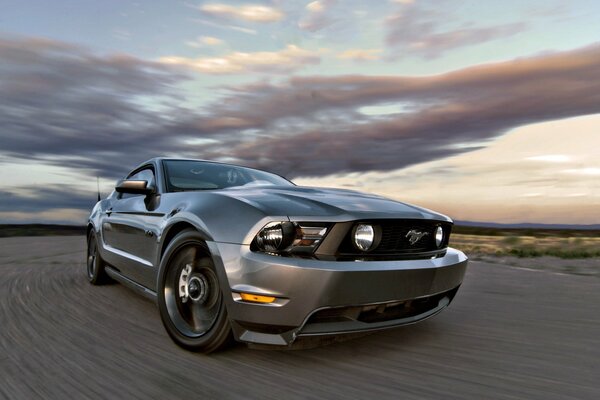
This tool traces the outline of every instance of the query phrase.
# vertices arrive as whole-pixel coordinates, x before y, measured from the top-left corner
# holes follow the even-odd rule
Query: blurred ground
[[[422,323],[383,332],[310,350],[284,351],[251,350],[241,344],[225,352],[207,356],[187,352],[175,346],[164,331],[155,305],[118,284],[94,287],[87,283],[84,274],[84,237],[0,238],[0,399],[114,398],[291,399],[368,398],[439,399],[600,399],[600,383],[597,372],[600,366],[600,319],[597,306],[600,302],[600,279],[549,270],[525,269],[490,262],[475,261],[470,264],[465,281],[452,305],[438,316]]]

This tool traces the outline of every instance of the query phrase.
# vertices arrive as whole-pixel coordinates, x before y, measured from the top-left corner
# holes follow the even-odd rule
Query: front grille
[[[351,325],[356,321],[369,324],[410,318],[425,314],[439,306],[441,300],[447,296],[449,302],[451,302],[459,288],[457,287],[448,291],[430,296],[410,300],[371,305],[355,306],[324,309],[316,312],[307,320],[306,326],[336,323],[339,328],[341,322]]]
[[[448,293],[443,293],[427,297],[390,305],[384,307],[380,307],[368,309],[361,312],[356,320],[363,322],[372,323],[407,318],[423,314],[437,307],[441,299],[447,296],[451,298],[454,297],[455,290],[454,289]]]
[[[377,247],[368,252],[362,252],[355,248],[352,241],[352,230],[349,231],[339,247],[338,256],[343,258],[356,257],[362,257],[372,259],[380,256],[384,258],[391,256],[396,256],[403,258],[415,256],[414,258],[429,258],[447,247],[452,224],[446,222],[423,220],[385,220],[383,221],[361,221],[356,223],[368,223],[381,228],[381,238]],[[435,239],[435,231],[439,225],[444,229],[444,239],[440,247],[436,246]],[[409,232],[413,231],[423,236],[411,244]]]
[[[432,251],[437,249],[434,236],[438,224],[410,223],[387,223],[381,224],[382,232],[382,237],[379,246],[375,249],[378,253],[387,252],[396,252],[400,251],[413,253],[417,252]],[[415,231],[427,234],[412,245],[407,234],[411,231]]]

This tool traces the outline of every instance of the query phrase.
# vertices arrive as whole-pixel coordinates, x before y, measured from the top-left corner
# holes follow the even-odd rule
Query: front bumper
[[[289,345],[299,336],[325,335],[382,329],[416,322],[436,314],[448,305],[462,282],[467,264],[467,257],[460,251],[450,248],[443,257],[421,260],[346,262],[283,257],[253,252],[246,245],[210,242],[209,246],[219,273],[228,313],[235,336],[239,341],[276,345]],[[239,292],[276,297],[275,303],[263,304],[245,302],[240,299]]]

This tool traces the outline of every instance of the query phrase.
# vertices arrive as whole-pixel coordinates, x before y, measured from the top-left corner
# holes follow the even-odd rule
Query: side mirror
[[[118,193],[141,194],[148,195],[153,193],[155,189],[153,186],[148,186],[148,182],[145,180],[129,180],[125,179],[118,182],[115,189]]]

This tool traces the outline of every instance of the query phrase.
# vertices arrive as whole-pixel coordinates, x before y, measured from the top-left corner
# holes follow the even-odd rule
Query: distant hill
[[[86,230],[85,226],[64,225],[46,224],[0,224],[0,237],[27,236],[54,236],[85,235]]]

